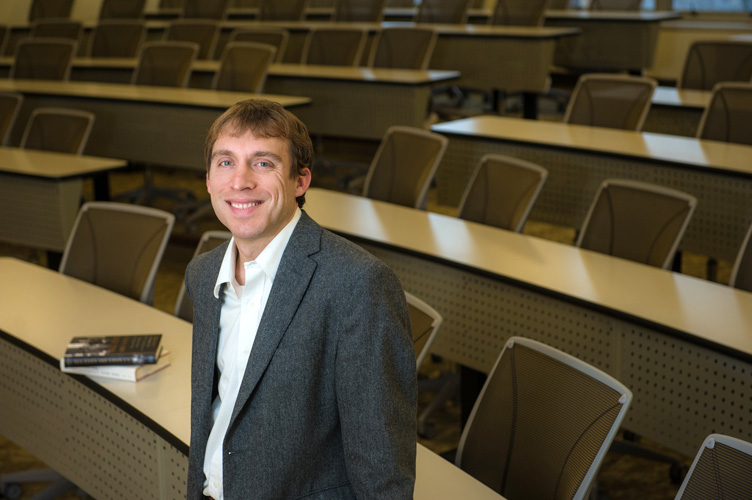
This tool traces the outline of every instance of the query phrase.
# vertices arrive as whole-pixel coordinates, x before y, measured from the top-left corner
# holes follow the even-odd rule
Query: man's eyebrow
[[[212,152],[211,159],[213,159],[218,156],[234,156],[231,151],[227,150],[217,150]]]
[[[272,152],[268,151],[258,151],[253,154],[253,159],[256,159],[260,157],[266,157],[272,159],[277,162],[281,162],[283,160],[282,157]]]

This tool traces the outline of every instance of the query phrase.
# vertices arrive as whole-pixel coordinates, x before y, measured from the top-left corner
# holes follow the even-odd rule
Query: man
[[[388,267],[357,246],[321,228],[301,210],[311,179],[313,148],[304,124],[280,106],[264,99],[239,102],[220,116],[209,131],[205,147],[207,187],[216,216],[232,232],[232,241],[191,261],[186,274],[186,287],[194,308],[191,427],[188,499],[226,499],[412,499],[415,470],[416,434],[416,387],[415,358],[406,303],[401,285]]]

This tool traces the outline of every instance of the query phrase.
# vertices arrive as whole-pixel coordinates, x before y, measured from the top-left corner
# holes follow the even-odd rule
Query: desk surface
[[[545,14],[545,20],[571,20],[600,22],[607,21],[630,22],[659,22],[678,19],[682,17],[681,12],[671,11],[615,11],[581,10],[569,9],[567,10],[547,10]]]
[[[158,433],[179,440],[186,450],[190,432],[190,392],[191,324],[136,301],[90,284],[26,262],[6,257],[0,259],[0,331],[26,346],[54,366],[62,356],[68,341],[75,335],[125,334],[162,332],[165,346],[170,349],[171,367],[137,383],[91,377],[105,392],[105,396],[129,414],[137,415]],[[417,445],[417,474],[415,498],[428,500],[439,499],[470,498],[498,500],[502,497],[421,445]]]
[[[659,86],[655,88],[652,98],[652,105],[691,108],[699,108],[704,110],[708,105],[712,96],[712,91],[685,89],[679,89],[675,87]]]
[[[278,102],[287,108],[309,104],[311,99],[304,97],[264,94],[255,95],[246,93],[184,88],[146,86],[142,85],[97,83],[88,82],[0,79],[0,91],[18,92],[40,94],[53,94],[63,96],[76,96],[94,98],[103,98],[127,101],[156,102],[165,104],[226,109],[239,101],[252,97],[265,98]]]
[[[85,176],[127,166],[126,160],[49,152],[7,147],[0,147],[0,172],[44,178],[57,179]]]
[[[597,151],[620,156],[650,159],[705,169],[716,169],[746,176],[752,175],[752,147],[728,143],[644,132],[640,132],[548,122],[489,116],[471,118],[438,124],[431,127],[432,131],[449,135],[471,136],[506,141],[541,144],[545,146]]]
[[[585,303],[599,310],[607,310],[686,335],[698,343],[715,345],[749,359],[752,355],[752,294],[726,286],[578,248],[437,214],[321,189],[309,189],[305,210],[324,227],[349,236],[402,249],[483,273],[488,273],[516,283],[547,291],[568,300]]]

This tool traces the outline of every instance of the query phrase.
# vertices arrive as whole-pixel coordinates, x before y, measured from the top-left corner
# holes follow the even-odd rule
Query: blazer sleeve
[[[353,289],[347,291],[347,311],[342,311],[345,323],[338,337],[335,382],[348,474],[358,499],[412,499],[415,478],[417,390],[415,357],[409,315],[403,288],[390,268],[375,260],[365,267]]]

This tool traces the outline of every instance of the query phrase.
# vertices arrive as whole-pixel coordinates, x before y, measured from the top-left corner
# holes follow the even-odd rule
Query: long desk
[[[551,27],[574,27],[581,30],[580,36],[558,40],[554,60],[555,65],[578,70],[624,70],[639,74],[652,65],[661,22],[681,18],[680,12],[653,12],[550,10],[546,12],[544,25]]]
[[[681,249],[731,261],[735,258],[744,235],[752,220],[752,147],[685,137],[492,116],[483,116],[434,125],[431,129],[449,137],[449,145],[436,174],[439,203],[456,206],[475,166],[483,155],[490,153],[506,154],[537,163],[549,170],[549,176],[530,214],[531,219],[577,228],[581,227],[588,209],[601,182],[608,178],[628,178],[662,185],[690,193],[697,197],[698,205],[680,245]]]
[[[454,82],[461,76],[455,71],[434,71],[400,70],[291,64],[273,64],[270,68],[264,91],[275,95],[304,95],[312,100],[311,105],[295,109],[295,113],[307,126],[311,133],[332,136],[380,141],[391,125],[402,125],[422,128],[426,119],[432,87]],[[71,80],[110,83],[129,83],[137,63],[137,59],[109,58],[76,58],[73,63]],[[189,87],[208,89],[219,66],[219,61],[195,61]],[[0,74],[10,66],[11,59],[0,58]]]
[[[191,325],[169,314],[82,281],[8,257],[0,259],[0,370],[0,428],[3,434],[50,465],[97,499],[185,499],[190,433],[190,393]],[[127,334],[162,332],[165,345],[170,349],[171,367],[136,383],[68,375],[61,372],[58,363],[68,341],[75,335]],[[499,495],[424,447],[418,444],[415,498],[420,500],[453,499],[504,500]]]
[[[431,351],[470,368],[488,373],[508,337],[515,335],[529,337],[559,348],[615,376],[630,388],[635,396],[623,427],[691,457],[698,446],[710,432],[725,432],[748,441],[752,440],[752,423],[749,408],[752,356],[752,294],[710,282],[554,242],[441,215],[321,189],[309,189],[305,209],[318,223],[360,244],[394,268],[405,289],[428,301],[445,319]]]
[[[702,114],[709,103],[712,95],[711,91],[680,89],[673,87],[658,86],[655,90],[652,98],[652,102],[645,122],[642,131],[693,137],[697,135]]]
[[[251,94],[194,89],[79,82],[58,82],[35,80],[0,80],[0,91],[19,92],[25,96],[11,136],[11,144],[17,145],[32,109],[43,106],[76,108],[93,112],[96,117],[86,148],[86,154],[127,159],[128,161],[167,165],[198,170],[205,170],[202,150],[207,131],[216,118],[229,107],[241,100],[255,96]],[[310,103],[310,98],[304,97],[261,94],[256,96],[277,101],[294,112]]]
[[[0,241],[56,252],[63,252],[78,211],[81,199],[84,178],[94,178],[95,198],[102,199],[108,198],[107,172],[126,166],[126,161],[117,159],[66,154],[5,147],[0,147],[0,224]]]

